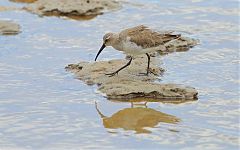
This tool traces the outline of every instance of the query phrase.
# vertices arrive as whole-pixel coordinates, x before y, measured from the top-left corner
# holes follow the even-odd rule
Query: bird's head
[[[95,62],[96,61],[99,55],[106,46],[112,46],[115,39],[115,36],[114,35],[116,34],[112,33],[108,33],[104,35],[103,38],[103,43],[95,58]]]
[[[114,40],[114,33],[108,33],[104,35],[103,38],[103,44],[105,44],[105,46],[111,46]]]

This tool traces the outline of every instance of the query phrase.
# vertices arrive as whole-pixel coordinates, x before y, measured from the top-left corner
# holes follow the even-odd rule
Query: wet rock
[[[0,35],[14,35],[19,33],[20,31],[20,26],[17,24],[10,21],[1,21],[0,19]]]
[[[140,57],[132,61],[131,65],[124,69],[119,72],[118,75],[111,77],[105,76],[107,75],[104,74],[113,72],[127,63],[127,60],[120,60],[100,61],[91,63],[87,62],[81,62],[77,64],[71,64],[66,67],[67,69],[72,71],[72,72],[76,73],[77,77],[82,80],[88,84],[93,85],[91,84],[96,84],[100,85],[106,83],[110,83],[108,84],[114,83],[118,81],[120,82],[125,80],[129,80],[128,77],[132,80],[150,81],[157,80],[157,76],[153,75],[156,74],[156,75],[160,75],[164,71],[163,69],[156,66],[151,66],[151,69],[154,74],[153,73],[148,76],[142,76],[138,74],[143,73],[147,72],[146,71],[147,65],[147,58]],[[150,63],[152,64],[155,62],[153,61]]]
[[[175,40],[173,40],[165,44],[165,45],[167,49],[167,53],[172,52],[178,51],[176,52],[186,51],[195,46],[199,44],[199,40],[194,39],[192,38],[181,36],[181,37]]]
[[[181,36],[180,38],[173,40],[167,43],[165,43],[166,51],[161,51],[153,52],[152,51],[151,56],[156,56],[157,54],[164,55],[171,53],[178,52],[184,52],[190,50],[190,48],[191,48],[199,44],[200,42],[199,40],[192,38]]]
[[[18,8],[12,7],[0,6],[0,12],[5,11],[20,10]]]
[[[66,68],[71,71],[81,80],[90,85],[97,84],[99,88],[97,89],[101,92],[109,99],[113,100],[130,101],[135,98],[140,98],[157,99],[162,101],[171,100],[180,100],[181,102],[191,100],[196,100],[198,93],[195,88],[190,87],[181,85],[173,84],[163,84],[155,82],[156,80],[160,80],[159,77],[165,70],[159,67],[158,68],[157,57],[152,57],[151,59],[150,68],[152,73],[148,76],[142,76],[138,74],[142,73],[146,73],[147,63],[147,59],[145,55],[143,55],[134,59],[130,66],[122,70],[116,75],[112,77],[108,77],[105,73],[111,73],[115,71],[120,68],[128,62],[128,60],[119,60],[101,61],[90,63],[92,62],[81,62],[77,64],[69,64]],[[175,52],[185,51],[199,43],[199,41],[194,39],[181,36],[181,37],[165,44],[167,50],[164,53],[160,51],[160,54],[166,54],[170,53]],[[150,54],[152,56],[156,56],[158,52],[155,52]],[[161,32],[167,32],[166,30]],[[128,57],[125,58],[128,59]]]
[[[15,2],[28,3],[32,3],[38,0],[11,0],[9,1]]]
[[[154,81],[158,79],[160,74],[164,72],[164,70],[156,66],[156,58],[151,58],[152,61],[150,66],[153,73],[148,76],[139,75],[139,73],[143,73],[146,72],[147,63],[147,59],[145,57],[141,57],[133,60],[131,65],[125,69],[119,72],[119,74],[112,77],[108,77],[105,73],[113,72],[117,69],[123,66],[128,61],[124,60],[100,61],[91,63],[87,62],[81,62],[78,64],[70,64],[65,68],[75,73],[76,77],[88,84],[91,85],[95,84],[99,85],[98,90],[102,92],[107,98],[117,100],[115,99],[127,100],[140,97],[160,99],[177,99],[192,100],[197,98],[197,91],[193,88],[180,85],[172,84],[165,84],[155,83]]]
[[[37,14],[41,16],[66,16],[72,18],[80,16],[90,16],[95,17],[93,16],[99,15],[106,11],[119,9],[121,5],[117,2],[113,0],[39,0],[25,7],[25,9],[29,11]]]
[[[146,82],[140,81],[126,80],[124,81],[116,82],[111,84],[111,83],[104,84],[100,86],[99,90],[104,93],[106,93],[107,97],[110,99],[122,99],[120,100],[126,99],[130,99],[138,97],[152,98],[161,99],[184,99],[189,100],[198,98],[197,97],[197,93],[195,89],[190,87],[185,87],[180,85],[172,84],[162,84]]]

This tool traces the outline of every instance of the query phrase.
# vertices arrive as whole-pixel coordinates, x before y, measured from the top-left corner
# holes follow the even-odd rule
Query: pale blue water
[[[239,149],[239,36],[238,0],[232,0],[227,1],[221,0],[185,0],[181,1],[153,0],[136,0],[124,4],[121,10],[114,12],[110,12],[87,21],[68,20],[55,17],[39,17],[24,11],[5,11],[0,13],[0,20],[11,20],[20,24],[22,33],[15,36],[0,36],[0,149],[89,149],[93,148],[102,149],[111,148],[124,149]],[[161,81],[165,83],[177,83],[195,87],[199,92],[199,101],[178,104],[148,103],[148,107],[160,112],[172,115],[182,120],[178,124],[173,124],[160,122],[154,127],[146,128],[152,133],[146,134],[135,134],[134,130],[112,129],[105,128],[100,117],[95,108],[95,100],[103,115],[111,116],[119,111],[130,107],[130,103],[121,103],[109,101],[96,92],[96,87],[86,85],[64,69],[67,64],[82,61],[93,61],[96,53],[101,45],[103,34],[108,31],[117,31],[140,24],[144,24],[157,29],[170,29],[185,32],[187,36],[199,39],[202,43],[187,52],[170,54],[161,58],[158,62],[166,71]],[[115,51],[111,48],[107,48],[101,56],[100,60],[108,60],[118,58],[125,58],[122,54]],[[13,6],[20,7],[24,4],[11,3],[5,0],[0,0],[0,6]]]

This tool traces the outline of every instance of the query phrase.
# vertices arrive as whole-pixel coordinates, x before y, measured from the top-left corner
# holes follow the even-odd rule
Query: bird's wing
[[[159,33],[159,32],[154,31],[143,25],[141,25],[135,27],[123,30],[120,34],[120,38],[124,38],[127,39],[127,37],[130,38],[130,41],[135,43],[139,46],[144,47],[142,48],[156,47],[160,45],[162,45],[172,40],[179,38],[182,35],[178,34],[179,35],[172,34],[172,32]]]

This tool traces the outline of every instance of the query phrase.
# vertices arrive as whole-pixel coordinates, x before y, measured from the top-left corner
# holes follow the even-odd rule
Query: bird
[[[104,74],[111,77],[117,74],[122,70],[131,64],[132,61],[136,56],[144,54],[146,55],[148,60],[147,67],[147,72],[142,74],[148,76],[151,71],[150,70],[150,57],[149,53],[151,52],[160,51],[158,50],[165,51],[167,48],[163,45],[173,40],[175,40],[181,37],[181,34],[173,34],[173,32],[172,31],[163,33],[153,30],[148,27],[144,25],[139,25],[134,27],[128,28],[123,30],[118,33],[106,33],[103,37],[103,43],[97,54],[95,58],[95,62],[100,54],[105,47],[111,46],[115,49],[119,51],[121,51],[128,55],[130,58],[128,62],[123,66],[114,72]]]

